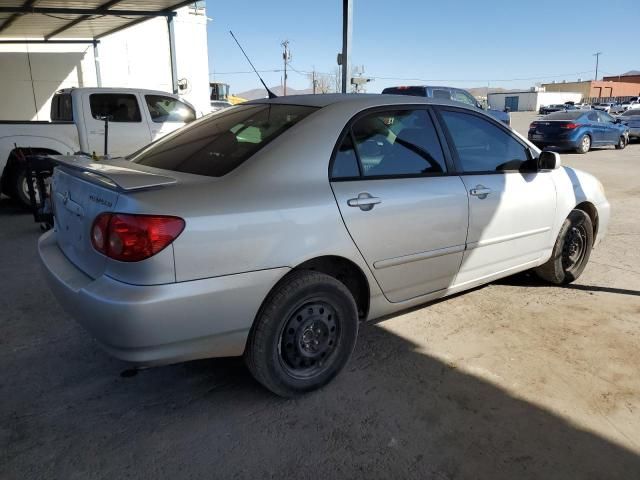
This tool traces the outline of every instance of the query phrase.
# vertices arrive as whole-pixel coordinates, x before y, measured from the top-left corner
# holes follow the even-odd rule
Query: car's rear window
[[[407,96],[426,96],[426,88],[418,86],[411,86],[407,87],[393,87],[385,88],[382,92],[382,94],[409,95]]]
[[[187,173],[216,177],[223,176],[237,167],[253,155],[265,145],[316,110],[316,107],[274,104],[257,104],[232,107],[222,112],[199,119],[135,153],[128,158],[133,162],[157,168]]]
[[[555,112],[548,115],[543,118],[546,120],[574,120],[580,117],[586,113],[583,111],[561,111],[559,112]]]

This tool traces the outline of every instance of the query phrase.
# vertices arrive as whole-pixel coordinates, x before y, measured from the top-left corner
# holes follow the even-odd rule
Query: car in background
[[[629,127],[603,111],[595,110],[589,111],[573,110],[571,111],[555,112],[531,123],[528,133],[528,139],[540,148],[555,147],[562,149],[573,150],[583,154],[588,152],[592,146],[598,146],[615,145],[615,149],[624,149],[628,142]]]
[[[601,103],[598,103],[593,105],[593,109],[594,109],[610,113],[612,108],[613,108],[617,105],[616,104],[612,102],[605,102]]]
[[[493,117],[509,126],[511,122],[511,118],[508,112],[487,108],[485,109],[480,102],[467,91],[463,89],[443,86],[399,86],[397,87],[390,87],[383,89],[382,94],[406,95],[424,97],[436,99],[449,100],[471,106],[485,111]]]
[[[628,135],[630,140],[634,139],[639,140],[640,138],[640,108],[633,109],[629,109],[617,117],[622,124],[626,125],[629,129],[629,133]]]
[[[572,104],[552,104],[545,106],[541,106],[539,110],[539,114],[546,115],[555,112],[576,109],[576,107]]]
[[[588,103],[576,103],[578,104],[574,104],[574,106],[576,109],[583,110],[590,110],[592,109],[592,105]]]

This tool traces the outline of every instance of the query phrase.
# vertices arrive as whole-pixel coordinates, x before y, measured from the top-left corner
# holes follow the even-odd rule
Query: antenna
[[[254,66],[244,50],[231,30],[229,32],[240,49],[250,65],[258,77],[260,81],[266,90],[269,98],[277,98],[277,96],[269,89],[260,75]]]

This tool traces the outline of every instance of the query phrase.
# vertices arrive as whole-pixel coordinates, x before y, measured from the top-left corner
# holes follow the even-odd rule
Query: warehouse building
[[[590,80],[586,81],[568,82],[542,84],[546,92],[580,92],[585,102],[611,101],[624,100],[630,97],[640,95],[640,83],[629,82],[625,81],[599,81]]]
[[[515,91],[496,93],[490,93],[487,100],[491,109],[500,110],[510,109],[508,111],[538,111],[540,107],[552,104],[562,104],[568,101],[579,103],[582,98],[582,94],[578,92],[547,92],[541,88],[535,87],[526,91]]]
[[[0,120],[49,120],[51,98],[57,90],[72,87],[99,87],[144,88],[176,93],[189,102],[201,113],[210,112],[207,36],[207,20],[203,2],[172,0],[159,0],[150,5],[140,2],[107,2],[95,0],[83,2],[57,2],[54,8],[43,2],[34,6],[24,1],[3,2],[0,11],[0,106]]]

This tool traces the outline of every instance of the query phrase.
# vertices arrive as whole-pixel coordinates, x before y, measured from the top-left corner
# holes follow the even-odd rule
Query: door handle
[[[376,204],[380,204],[382,201],[380,198],[371,196],[368,192],[364,192],[359,194],[357,198],[352,198],[347,201],[348,206],[353,207],[358,207],[364,211],[368,211],[372,209]]]
[[[477,185],[475,188],[471,189],[469,193],[473,196],[477,196],[480,199],[484,199],[493,191],[489,188],[487,188],[481,185]]]

